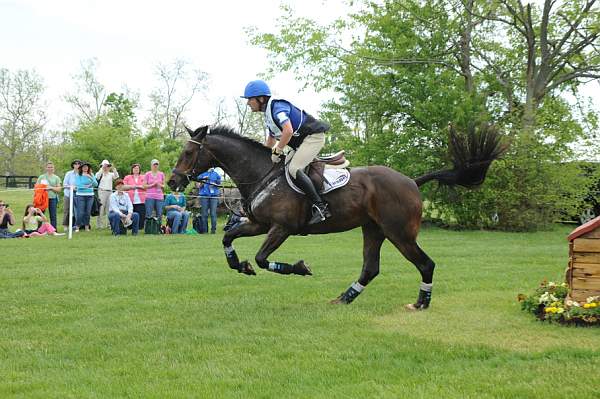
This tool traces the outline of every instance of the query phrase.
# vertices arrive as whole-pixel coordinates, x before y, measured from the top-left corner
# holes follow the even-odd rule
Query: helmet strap
[[[266,111],[266,107],[268,103],[268,101],[270,97],[266,96],[261,96],[257,97],[257,102],[259,103],[261,112],[265,112]]]

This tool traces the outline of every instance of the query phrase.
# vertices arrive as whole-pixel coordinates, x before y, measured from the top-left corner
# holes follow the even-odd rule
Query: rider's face
[[[250,97],[252,98],[248,98],[247,103],[250,108],[251,108],[252,112],[257,112],[261,111],[261,105],[257,97]]]

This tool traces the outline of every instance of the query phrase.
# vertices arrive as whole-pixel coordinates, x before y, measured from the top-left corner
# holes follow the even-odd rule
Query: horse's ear
[[[199,140],[203,139],[205,137],[209,130],[209,126],[207,124],[206,126],[202,126],[198,128],[193,132],[193,136],[192,137],[196,136]]]
[[[190,136],[191,137],[193,138],[195,136],[195,132],[188,127],[189,126],[184,125],[184,126],[186,130]]]

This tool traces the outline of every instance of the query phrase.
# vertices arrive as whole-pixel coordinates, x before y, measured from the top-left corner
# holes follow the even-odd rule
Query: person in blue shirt
[[[133,236],[138,235],[139,225],[139,214],[133,210],[133,205],[128,193],[124,190],[125,186],[122,179],[117,179],[115,182],[116,191],[109,196],[108,217],[113,235],[126,235],[126,229],[131,226]],[[125,230],[121,231],[121,222]]]
[[[77,215],[76,219],[79,226],[79,231],[90,231],[91,227],[90,224],[91,210],[94,198],[94,190],[98,185],[97,181],[94,176],[89,162],[82,162],[82,163],[75,178],[75,185],[76,189],[75,196],[75,200],[77,211]]]
[[[187,228],[189,219],[189,213],[186,209],[186,197],[180,193],[176,191],[175,192],[168,194],[165,201],[165,208],[167,212],[167,219],[171,224],[172,234],[184,234]]]
[[[217,211],[216,213],[220,192],[221,176],[212,167],[209,170],[199,175],[197,180],[199,180],[198,184],[202,216],[203,221],[205,225],[205,231],[208,231],[208,214],[210,210],[211,224],[211,233],[216,234],[217,218]]]
[[[319,153],[325,143],[325,133],[330,127],[328,123],[319,120],[285,100],[272,98],[270,89],[264,80],[255,80],[248,83],[241,98],[247,98],[247,103],[253,112],[261,112],[265,114],[265,122],[268,132],[265,145],[272,149],[272,163],[279,163],[286,145],[291,148],[285,159],[285,163],[288,164],[289,172],[298,187],[304,191],[312,203],[312,216],[308,223],[313,224],[321,222],[331,216],[328,205],[321,197],[306,173],[305,169]]]

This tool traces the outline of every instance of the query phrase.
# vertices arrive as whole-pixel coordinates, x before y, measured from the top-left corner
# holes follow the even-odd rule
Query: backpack
[[[157,219],[153,217],[149,217],[151,218],[146,218],[145,222],[144,231],[145,234],[160,234],[160,225]]]
[[[200,234],[206,233],[207,232],[205,224],[201,214],[198,214],[194,216],[192,226],[195,231]]]
[[[102,204],[98,196],[98,195],[97,191],[94,191],[92,206],[90,210],[90,216],[98,216],[100,213],[100,208]]]

